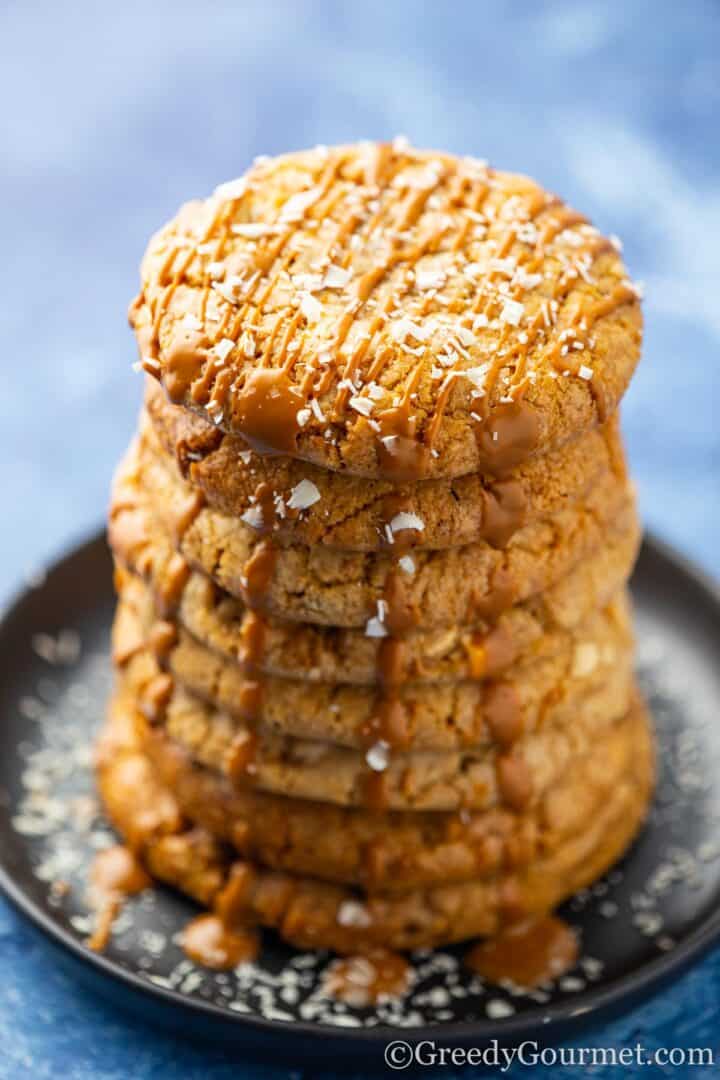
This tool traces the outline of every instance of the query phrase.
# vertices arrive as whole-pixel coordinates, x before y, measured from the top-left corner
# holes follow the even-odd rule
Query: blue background
[[[647,288],[645,357],[623,411],[646,523],[719,574],[720,462],[719,388],[720,290],[720,8],[700,2],[511,3],[321,2],[206,3],[4,3],[0,15],[0,207],[4,256],[0,264],[0,339],[4,344],[0,421],[3,527],[0,550],[0,595],[5,596],[31,571],[102,520],[111,471],[130,434],[141,390],[124,311],[136,288],[138,262],[148,236],[184,201],[241,172],[253,156],[314,144],[407,134],[415,143],[483,156],[498,166],[528,172],[590,214],[602,229],[622,235],[630,270]],[[0,1076],[89,1078],[280,1076],[245,1066],[219,1049],[196,1049],[140,1028],[57,973],[49,953],[0,900]],[[717,952],[666,993],[594,1037],[598,1045],[718,1046],[720,956]]]

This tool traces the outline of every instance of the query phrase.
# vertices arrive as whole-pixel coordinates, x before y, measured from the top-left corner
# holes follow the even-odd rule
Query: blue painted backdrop
[[[601,228],[622,235],[631,272],[647,287],[645,357],[623,412],[646,522],[719,574],[720,468],[718,349],[720,342],[720,10],[714,3],[617,0],[563,3],[415,2],[127,2],[110,6],[89,1],[69,4],[5,2],[0,13],[0,340],[4,351],[0,417],[3,528],[0,543],[0,593],[5,597],[21,577],[102,519],[110,473],[132,429],[141,386],[129,368],[135,352],[124,318],[146,237],[184,201],[241,172],[254,155],[314,144],[406,133],[416,143],[484,156],[497,165],[530,173],[591,215]],[[50,956],[0,900],[0,1078],[235,1077],[235,1061],[220,1050],[187,1049],[140,1028],[82,992],[54,969]],[[652,1002],[597,1036],[598,1044],[716,1045],[720,1000],[720,953]]]

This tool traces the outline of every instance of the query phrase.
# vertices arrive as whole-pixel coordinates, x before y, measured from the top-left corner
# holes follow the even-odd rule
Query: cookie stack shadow
[[[154,876],[185,891],[229,925],[274,927],[289,943],[347,953],[382,945],[393,950],[497,935],[506,925],[541,916],[594,880],[622,854],[642,823],[651,790],[654,760],[649,722],[633,678],[632,613],[627,588],[640,534],[615,408],[624,387],[605,380],[613,391],[587,422],[579,405],[576,428],[542,440],[527,418],[542,412],[522,397],[495,400],[489,388],[470,402],[465,426],[482,452],[473,468],[435,468],[424,410],[417,429],[413,420],[413,375],[426,336],[417,328],[429,305],[397,292],[387,311],[412,322],[393,338],[407,341],[408,369],[393,368],[389,402],[380,376],[368,377],[372,356],[363,357],[348,374],[339,361],[332,388],[298,402],[284,381],[273,410],[266,397],[233,413],[227,400],[218,414],[210,392],[196,393],[205,372],[162,337],[171,299],[164,292],[175,281],[173,326],[189,325],[193,334],[204,316],[190,294],[197,277],[167,269],[154,298],[144,276],[144,297],[133,314],[146,369],[161,380],[148,379],[138,431],[115,479],[108,532],[116,566],[117,605],[112,652],[118,674],[110,720],[97,753],[101,793],[112,819]],[[538,259],[538,240],[518,229],[504,251],[498,237],[474,301],[486,289],[484,307],[454,309],[465,328],[453,360],[461,370],[464,356],[500,320],[504,348],[514,331],[518,293],[497,286],[522,262],[523,245]],[[331,455],[294,451],[314,422],[361,426],[377,443],[377,469],[339,468]],[[254,319],[252,343],[240,346],[249,357],[265,341],[263,359],[248,362],[264,372],[288,371],[283,333],[313,333],[314,308],[328,294],[303,282],[301,306],[270,332]],[[598,323],[634,297],[574,280]],[[206,358],[213,349],[220,377],[239,336],[224,329],[193,347]],[[562,403],[564,378],[586,392],[587,377],[563,357],[546,381]],[[479,197],[467,202],[469,228],[486,213],[485,236],[508,226]],[[450,275],[441,241],[425,274],[435,273],[435,293]],[[335,260],[343,269],[325,281],[333,299],[353,270],[353,256]],[[256,256],[265,241],[260,227],[236,234]],[[552,223],[556,203],[536,205],[527,212]],[[582,224],[568,216],[562,228],[586,238]],[[397,179],[403,149],[383,165]],[[532,291],[534,274],[516,278]]]

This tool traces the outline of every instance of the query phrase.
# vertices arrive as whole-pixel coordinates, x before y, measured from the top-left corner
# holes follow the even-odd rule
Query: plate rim
[[[474,1041],[479,1045],[493,1037],[508,1039],[531,1031],[552,1033],[556,1026],[590,1022],[625,999],[633,1003],[676,973],[681,973],[720,939],[720,908],[714,911],[669,951],[650,960],[628,974],[618,977],[607,985],[583,992],[573,999],[535,1007],[501,1020],[442,1021],[413,1028],[384,1023],[371,1027],[350,1027],[300,1019],[288,1021],[231,1011],[211,1002],[151,982],[139,973],[89,948],[44,910],[13,877],[0,850],[0,891],[20,914],[73,959],[140,998],[146,995],[163,1003],[260,1036],[277,1036],[278,1032],[342,1043],[383,1044],[398,1038],[412,1046],[431,1036],[444,1044]],[[85,558],[99,545],[106,546],[105,529],[101,527],[66,545],[59,555],[44,565],[45,576],[41,584],[19,586],[0,603],[0,636],[12,631],[10,625],[27,599],[43,589],[48,578],[66,568],[68,563]],[[696,563],[651,531],[645,530],[641,550],[658,557],[700,590],[720,614],[720,583]]]

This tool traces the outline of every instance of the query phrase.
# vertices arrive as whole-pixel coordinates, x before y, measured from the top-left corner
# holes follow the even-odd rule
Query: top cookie
[[[615,247],[581,216],[525,177],[499,172],[474,159],[412,149],[398,139],[392,144],[363,144],[311,150],[257,161],[244,177],[223,185],[206,201],[189,203],[151,241],[141,267],[142,289],[130,310],[144,368],[161,380],[170,399],[200,412],[227,432],[241,436],[255,451],[299,457],[330,469],[403,481],[481,471],[498,474],[608,418],[625,390],[640,354],[641,316],[638,297]]]

